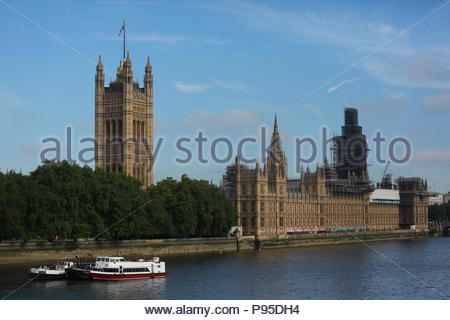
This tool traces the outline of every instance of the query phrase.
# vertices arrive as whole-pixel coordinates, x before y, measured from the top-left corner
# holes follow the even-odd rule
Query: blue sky
[[[102,54],[108,80],[112,79],[122,53],[118,32],[123,19],[127,20],[127,45],[132,58],[135,77],[142,81],[147,55],[151,57],[155,81],[155,138],[165,138],[155,168],[156,180],[169,176],[179,178],[184,172],[193,177],[219,181],[226,165],[213,163],[207,152],[208,165],[195,161],[182,165],[174,160],[186,156],[175,148],[175,139],[186,136],[193,139],[200,129],[209,138],[205,146],[208,150],[213,139],[226,136],[236,143],[242,137],[259,137],[260,126],[272,127],[274,114],[278,115],[279,125],[289,162],[289,175],[295,178],[295,138],[309,136],[318,139],[322,125],[338,134],[343,121],[343,107],[354,106],[360,110],[360,121],[369,140],[378,129],[389,141],[396,137],[407,137],[413,146],[412,160],[405,164],[391,164],[388,172],[398,175],[427,177],[431,189],[446,192],[450,187],[450,5],[444,1],[191,1],[20,1],[0,0],[1,55],[0,100],[0,134],[3,139],[0,168],[29,171],[39,164],[39,153],[46,146],[40,141],[46,137],[57,137],[64,141],[66,126],[73,127],[73,153],[83,147],[76,141],[94,135],[94,74],[98,54]],[[371,180],[378,181],[385,167],[370,157]],[[251,158],[257,148],[249,148],[246,152]],[[192,142],[193,153],[198,151]]]

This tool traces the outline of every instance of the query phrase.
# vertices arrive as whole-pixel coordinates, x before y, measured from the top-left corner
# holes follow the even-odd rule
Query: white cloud
[[[41,150],[39,145],[35,145],[26,144],[18,146],[18,150],[19,152],[25,155],[38,156]]]
[[[181,82],[176,82],[175,85],[176,89],[183,92],[201,92],[215,87],[219,87],[224,88],[229,90],[242,91],[248,91],[248,89],[243,85],[239,83],[226,83],[216,79],[211,82],[213,83],[203,84],[189,84]]]
[[[164,35],[153,33],[151,34],[134,34],[127,36],[127,40],[133,42],[153,43],[157,43],[171,45],[175,45],[188,42],[201,43],[212,45],[224,45],[229,43],[231,41],[228,39],[220,39],[208,37],[204,38],[190,36],[177,34],[168,35]],[[109,36],[105,39],[116,41],[121,41],[120,37],[113,36]]]
[[[220,87],[222,87],[226,89],[240,91],[248,91],[248,89],[243,84],[237,83],[226,83],[222,81],[216,79],[212,82],[216,85]]]
[[[329,88],[327,91],[329,92],[333,92],[340,88],[341,87],[345,85],[356,81],[360,79],[359,77],[357,78],[355,78],[341,81],[341,82],[334,86]]]
[[[202,110],[197,111],[195,114],[191,114],[184,116],[184,121],[188,124],[196,127],[201,126],[207,126],[211,128],[232,129],[239,129],[243,128],[254,127],[260,124],[264,119],[264,117],[258,113],[242,109],[228,109],[219,114],[212,113]]]
[[[365,101],[359,102],[360,103],[355,103],[362,114],[369,115],[376,115],[378,116],[382,114],[386,111],[394,112],[400,110],[402,110],[408,106],[408,100],[405,94],[401,92],[390,94],[390,95],[386,97],[382,97],[370,98]]]
[[[295,41],[307,42],[330,46],[350,49],[353,54],[359,54],[361,59],[354,64],[351,64],[347,71],[359,65],[371,76],[385,83],[396,86],[450,89],[450,48],[447,44],[446,33],[442,37],[441,44],[430,46],[419,45],[413,41],[418,27],[410,30],[403,29],[385,21],[376,21],[370,16],[364,16],[355,11],[325,12],[299,12],[276,10],[266,4],[236,2],[229,6],[211,5],[205,8],[231,13],[241,18],[248,27],[257,31],[279,33],[284,35],[284,39]],[[435,40],[439,34],[433,34]]]
[[[424,96],[422,97],[422,101],[423,101],[427,110],[437,113],[447,112],[450,111],[450,93],[446,92],[433,96]]]
[[[415,162],[430,163],[439,164],[450,165],[450,150],[440,149],[430,149],[426,150],[422,150],[416,151],[413,158]]]
[[[359,16],[352,12],[339,12],[339,14],[332,14],[308,12],[299,12],[276,10],[265,4],[242,2],[229,3],[225,6],[206,4],[202,7],[208,9],[222,11],[240,17],[249,28],[260,31],[282,33],[288,36],[288,38],[297,41],[316,43],[343,47],[362,50],[372,50],[376,48],[381,44],[396,35],[401,31],[393,25],[385,22],[371,21],[366,17]]]
[[[0,109],[11,108],[13,108],[25,104],[25,100],[24,99],[9,92],[5,90],[0,88]]]
[[[220,45],[224,45],[229,43],[231,41],[228,39],[219,39],[209,38],[205,38],[204,40],[203,38],[203,42],[207,44]]]
[[[394,92],[389,95],[390,98],[396,100],[403,99],[405,97],[405,93],[403,92]]]
[[[176,82],[175,85],[176,89],[183,92],[201,92],[211,88],[215,86],[208,84],[188,84],[180,82]]]
[[[414,49],[408,54],[380,54],[364,61],[362,67],[370,74],[379,80],[394,86],[429,88],[446,89],[450,89],[450,66],[448,62],[450,59],[449,48],[443,46],[439,48],[426,48]]]

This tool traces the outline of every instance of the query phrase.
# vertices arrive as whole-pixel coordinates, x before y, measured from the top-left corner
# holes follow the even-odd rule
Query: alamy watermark
[[[375,163],[383,164],[389,161],[398,164],[406,164],[412,157],[412,144],[406,137],[397,137],[389,139],[383,135],[381,131],[376,131],[374,136],[370,139],[363,136],[355,136],[347,138],[329,136],[327,127],[322,126],[319,140],[312,137],[296,137],[292,139],[293,144],[283,145],[284,151],[292,151],[295,156],[296,172],[300,171],[301,165],[329,161],[333,161],[337,166],[342,159],[337,159],[332,156],[339,153],[337,149],[346,154],[345,163],[359,163],[366,160],[372,151]],[[153,145],[144,138],[132,138],[110,137],[102,141],[87,137],[80,139],[78,153],[74,154],[73,150],[72,127],[68,126],[66,130],[66,136],[64,148],[61,139],[54,137],[47,137],[41,140],[40,161],[61,161],[63,158],[72,163],[91,164],[96,161],[96,155],[102,157],[102,161],[107,164],[118,160],[123,161],[126,153],[130,153],[135,162],[142,161],[142,156],[149,160],[152,166],[156,162],[166,139],[162,137],[158,138]],[[178,137],[173,145],[174,162],[181,165],[192,163],[205,164],[209,163],[226,164],[237,156],[242,163],[251,164],[255,163],[259,159],[262,163],[269,157],[277,158],[272,152],[272,145],[271,136],[267,134],[267,127],[261,126],[259,138],[251,137],[244,137],[238,140],[222,137],[209,138],[201,129],[193,136]],[[372,149],[368,149],[371,142]],[[399,148],[402,152],[396,152]],[[66,153],[62,154],[65,148]]]

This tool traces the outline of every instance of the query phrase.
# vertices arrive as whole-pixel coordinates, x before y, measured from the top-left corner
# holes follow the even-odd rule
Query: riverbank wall
[[[37,263],[41,261],[74,260],[91,261],[98,256],[123,256],[129,258],[147,258],[155,256],[182,255],[189,254],[230,252],[240,250],[261,250],[288,247],[323,245],[330,245],[368,241],[383,241],[409,239],[424,239],[428,237],[428,233],[421,233],[408,230],[400,230],[396,231],[352,233],[331,233],[305,234],[273,239],[264,239],[256,240],[252,237],[241,237],[171,239],[145,240],[103,241],[96,241],[92,240],[82,241],[28,242],[30,243],[8,242],[0,243],[0,264],[19,263]]]

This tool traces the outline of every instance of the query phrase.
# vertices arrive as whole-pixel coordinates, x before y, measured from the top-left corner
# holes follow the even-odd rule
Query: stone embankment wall
[[[403,231],[372,232],[358,233],[341,233],[307,234],[275,239],[264,239],[255,242],[253,237],[240,237],[238,243],[234,237],[214,238],[202,238],[147,240],[103,241],[63,241],[28,243],[10,242],[0,243],[0,264],[17,263],[36,263],[42,261],[75,260],[77,258],[82,261],[92,261],[98,256],[122,256],[135,259],[140,258],[150,258],[154,256],[182,255],[187,254],[231,252],[238,250],[247,250],[316,245],[328,245],[367,241],[379,241],[409,239],[420,239],[429,237],[427,233],[420,233],[407,230]]]

